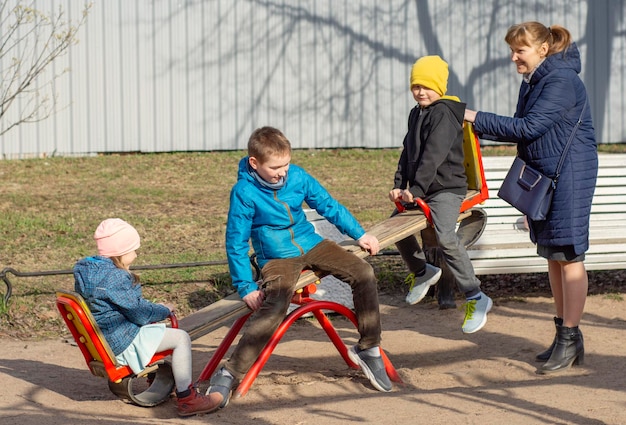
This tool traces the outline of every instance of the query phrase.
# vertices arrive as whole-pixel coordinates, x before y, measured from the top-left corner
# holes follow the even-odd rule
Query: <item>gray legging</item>
[[[176,385],[177,392],[181,392],[187,390],[191,384],[192,380],[192,367],[191,340],[188,333],[182,329],[170,328],[166,328],[164,336],[157,349],[157,352],[168,350],[173,350],[172,357],[172,369]]]

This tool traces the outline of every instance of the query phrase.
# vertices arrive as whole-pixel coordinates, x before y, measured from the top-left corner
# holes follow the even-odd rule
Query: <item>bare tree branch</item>
[[[41,121],[55,113],[57,108],[57,95],[54,91],[54,81],[69,71],[65,68],[59,73],[55,73],[47,78],[43,78],[50,64],[67,53],[69,48],[77,43],[77,32],[86,20],[91,4],[85,5],[80,19],[74,24],[64,20],[64,12],[61,7],[49,15],[34,8],[34,1],[27,5],[20,3],[10,9],[5,1],[0,6],[0,25],[3,30],[0,34],[0,75],[0,136],[21,124]],[[7,116],[7,111],[16,107],[21,109],[17,112]]]

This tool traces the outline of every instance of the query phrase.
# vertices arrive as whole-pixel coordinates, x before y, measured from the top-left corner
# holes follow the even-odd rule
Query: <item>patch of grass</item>
[[[8,306],[6,301],[5,300],[4,296],[2,297],[0,297],[0,317],[4,316],[7,314],[8,310]]]
[[[598,152],[603,153],[625,153],[626,151],[626,143],[615,143],[611,144],[604,144],[598,145]]]

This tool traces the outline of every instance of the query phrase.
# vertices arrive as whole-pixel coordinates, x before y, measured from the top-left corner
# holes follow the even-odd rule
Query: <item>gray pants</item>
[[[245,375],[260,353],[285,317],[298,280],[302,271],[306,269],[325,274],[329,274],[351,285],[360,338],[358,345],[360,349],[368,349],[380,345],[381,327],[376,276],[370,264],[330,240],[324,240],[307,253],[299,257],[271,260],[262,268],[262,275],[265,298],[262,307],[251,316],[245,332],[225,366],[230,373],[240,380]]]
[[[460,243],[456,234],[456,225],[464,196],[446,192],[441,192],[426,200],[431,210],[432,219],[437,240],[447,264],[456,281],[459,290],[468,298],[478,294],[480,290],[480,281],[475,275],[473,267],[464,246]],[[422,271],[426,264],[425,255],[415,236],[410,236],[396,243],[396,246],[409,270],[414,273]],[[393,215],[398,214],[396,209]]]

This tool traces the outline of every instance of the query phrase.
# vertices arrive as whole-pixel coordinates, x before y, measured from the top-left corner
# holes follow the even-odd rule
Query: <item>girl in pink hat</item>
[[[172,350],[172,368],[176,385],[177,411],[180,416],[189,416],[202,413],[207,413],[217,409],[221,400],[199,393],[192,385],[191,341],[187,332],[181,329],[169,328],[162,323],[157,323],[167,318],[174,309],[173,305],[153,303],[143,298],[138,276],[128,269],[137,256],[136,251],[140,246],[140,238],[136,229],[120,218],[110,218],[100,223],[94,234],[99,255],[85,258],[77,262],[74,268],[75,288],[85,299],[98,325],[120,364],[127,365],[136,373],[142,372],[156,352]]]

